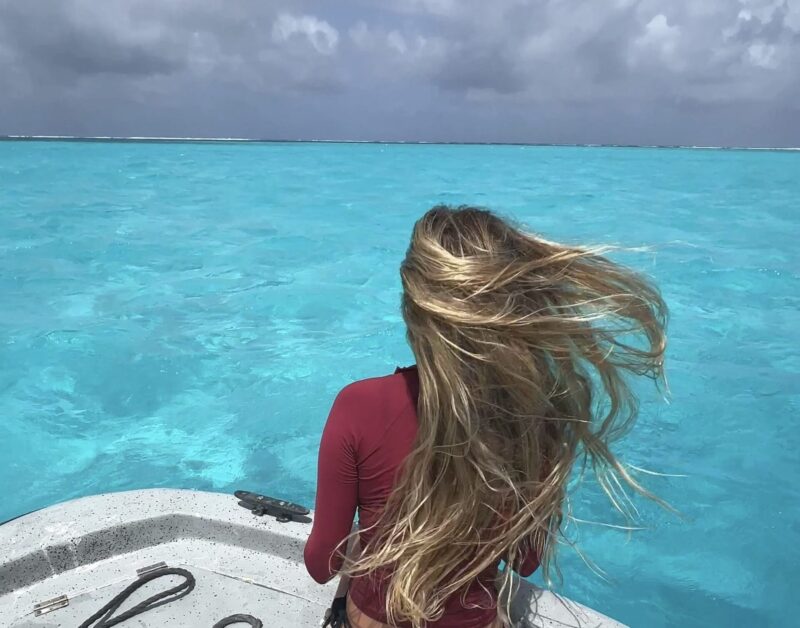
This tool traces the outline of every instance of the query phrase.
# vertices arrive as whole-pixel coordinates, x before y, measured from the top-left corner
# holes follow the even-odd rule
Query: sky
[[[272,139],[309,139],[754,146],[800,146],[800,0],[223,0],[0,0],[0,134],[106,136],[237,137]]]

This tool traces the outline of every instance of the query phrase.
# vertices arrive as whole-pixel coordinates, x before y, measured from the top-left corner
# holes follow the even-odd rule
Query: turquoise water
[[[644,504],[644,530],[630,535],[598,526],[582,526],[581,547],[607,574],[608,582],[599,579],[573,553],[563,552],[564,593],[635,626],[790,626],[790,612],[798,613],[800,548],[800,246],[800,153],[498,146],[291,144],[164,144],[3,142],[0,150],[0,520],[65,499],[103,491],[162,485],[224,491],[245,487],[311,504],[314,496],[316,445],[335,391],[354,379],[381,374],[412,360],[403,340],[397,271],[414,218],[437,202],[484,204],[522,220],[552,239],[653,246],[654,252],[621,256],[658,280],[672,309],[669,355],[670,405],[644,387],[643,417],[619,450],[627,461],[652,470],[689,477],[653,478],[649,485],[683,512],[683,520]],[[575,496],[575,515],[587,520],[619,523],[592,488]]]

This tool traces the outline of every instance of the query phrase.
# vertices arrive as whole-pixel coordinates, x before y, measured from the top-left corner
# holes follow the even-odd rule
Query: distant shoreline
[[[444,141],[402,141],[380,140],[337,140],[307,139],[297,140],[241,138],[195,137],[152,137],[148,136],[136,137],[97,136],[82,137],[78,136],[22,135],[0,135],[0,141],[78,142],[119,143],[275,143],[317,143],[350,144],[417,145],[510,146],[596,148],[635,148],[678,149],[736,151],[800,151],[800,147],[755,147],[731,146],[660,145],[608,144],[570,144],[515,142],[466,142]]]

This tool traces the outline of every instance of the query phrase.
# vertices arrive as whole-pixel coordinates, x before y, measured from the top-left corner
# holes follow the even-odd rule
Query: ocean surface
[[[668,361],[670,403],[643,384],[641,420],[616,450],[627,462],[671,477],[644,476],[649,487],[682,511],[679,518],[639,499],[642,530],[629,534],[603,525],[583,524],[578,531],[581,551],[606,574],[600,579],[572,549],[563,550],[561,592],[633,626],[794,626],[800,611],[800,164],[798,152],[566,147],[267,143],[256,144],[17,142],[0,144],[0,521],[66,499],[104,491],[160,486],[223,491],[246,488],[312,505],[315,493],[316,451],[325,416],[337,391],[352,380],[382,374],[412,362],[399,312],[399,269],[414,220],[435,203],[482,204],[521,221],[548,238],[573,242],[650,248],[616,256],[656,278],[671,308]],[[622,522],[590,482],[572,494],[575,517],[613,525]]]

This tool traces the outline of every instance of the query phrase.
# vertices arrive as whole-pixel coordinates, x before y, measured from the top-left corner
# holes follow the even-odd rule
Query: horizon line
[[[451,145],[489,145],[512,146],[563,147],[641,148],[687,149],[706,150],[745,150],[778,151],[800,151],[800,147],[738,146],[732,145],[726,146],[702,145],[654,144],[581,143],[494,142],[464,141],[386,140],[322,139],[277,139],[226,137],[183,137],[161,136],[84,136],[62,135],[24,135],[8,134],[0,136],[0,141],[83,141],[87,142],[196,143],[329,143],[352,144]]]

